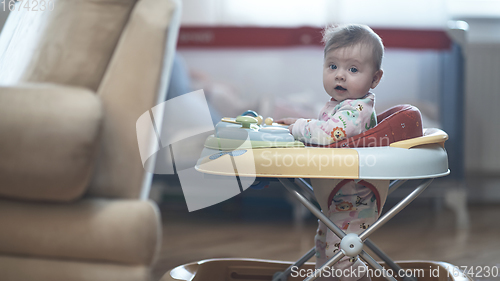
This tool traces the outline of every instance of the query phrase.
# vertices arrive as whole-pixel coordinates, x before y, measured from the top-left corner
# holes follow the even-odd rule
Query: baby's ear
[[[371,89],[374,89],[379,83],[383,75],[383,71],[384,70],[380,69],[378,71],[377,70],[373,76],[372,84],[371,85]]]

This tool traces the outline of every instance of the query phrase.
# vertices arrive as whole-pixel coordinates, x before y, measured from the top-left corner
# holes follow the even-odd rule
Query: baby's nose
[[[343,74],[344,73],[338,72],[335,77],[336,80],[341,81],[345,81],[345,75]]]

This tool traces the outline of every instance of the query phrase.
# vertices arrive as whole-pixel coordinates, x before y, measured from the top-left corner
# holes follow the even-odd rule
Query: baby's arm
[[[321,120],[315,119],[298,119],[293,126],[291,130],[292,135],[298,140],[308,143],[326,145],[354,136],[365,131],[371,124],[371,119],[373,112],[373,103],[365,100],[347,100],[342,102],[332,110],[325,110],[321,112]]]
[[[293,124],[300,118],[288,117],[289,118],[284,118],[274,121],[277,123],[288,125],[289,125],[288,129],[289,129],[290,134],[292,134]]]
[[[283,118],[275,121],[273,122],[278,123],[288,125],[294,124],[296,121],[297,120],[301,118],[287,117],[289,118]]]

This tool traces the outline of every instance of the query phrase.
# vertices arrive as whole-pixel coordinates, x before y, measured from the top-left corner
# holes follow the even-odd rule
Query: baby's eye
[[[353,67],[348,70],[352,72],[352,73],[356,73],[358,71],[357,68]]]
[[[337,66],[333,64],[332,64],[328,67],[333,70],[338,68],[337,67]]]

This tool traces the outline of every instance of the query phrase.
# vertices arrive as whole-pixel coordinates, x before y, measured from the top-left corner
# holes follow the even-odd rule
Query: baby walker
[[[261,116],[250,110],[236,118],[223,118],[216,126],[216,133],[206,140],[202,156],[195,167],[198,171],[205,174],[256,178],[254,185],[256,187],[271,179],[278,179],[285,188],[341,239],[340,249],[320,270],[329,268],[345,256],[362,258],[377,274],[370,275],[372,280],[437,281],[464,281],[473,280],[460,272],[452,265],[442,262],[421,261],[417,262],[394,262],[367,237],[374,232],[403,209],[424,191],[435,178],[449,175],[447,154],[443,144],[449,137],[444,131],[437,129],[423,129],[419,109],[409,105],[401,105],[392,108],[377,116],[378,125],[362,134],[344,140],[327,147],[306,146],[302,143],[294,140],[293,136],[289,134],[287,126],[275,123],[269,118],[264,121]],[[366,180],[392,180],[388,190],[377,190],[381,193],[389,194],[411,179],[419,179],[423,180],[413,191],[359,235],[353,233],[347,234],[333,223],[304,194],[308,194],[310,198],[314,198],[312,187],[304,178],[315,179],[343,179],[359,181]],[[311,274],[304,276],[293,270],[299,268],[306,272],[314,272],[314,265],[306,262],[316,253],[313,247],[310,251],[293,264],[266,260],[244,259],[215,259],[196,262],[180,266],[166,273],[161,281],[178,280],[215,280],[219,281],[254,280],[270,280],[274,281],[297,280],[315,280],[317,276]],[[384,262],[380,264],[363,250],[364,245],[368,247]],[[414,268],[426,273],[419,276],[412,274],[399,274],[406,272],[416,272]],[[230,170],[226,167],[228,159],[234,163]],[[320,166],[327,161],[335,166]]]

